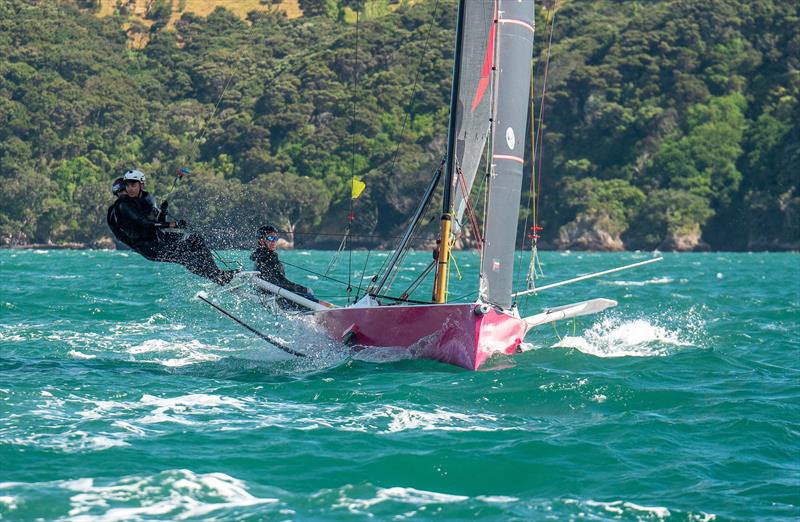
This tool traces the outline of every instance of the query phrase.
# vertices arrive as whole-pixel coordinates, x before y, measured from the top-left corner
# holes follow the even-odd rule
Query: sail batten
[[[529,92],[534,30],[534,0],[497,0],[497,15],[494,99],[492,135],[492,150],[487,199],[487,215],[484,232],[484,244],[481,263],[481,276],[479,294],[482,301],[507,309],[512,306],[512,288],[514,265],[514,255],[520,202],[529,98]]]

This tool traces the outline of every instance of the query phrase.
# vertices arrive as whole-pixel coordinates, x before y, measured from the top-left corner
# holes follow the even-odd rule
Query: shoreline
[[[732,250],[716,250],[664,251],[624,250],[620,251],[602,250],[563,250],[539,248],[543,252],[603,253],[607,252],[650,253],[761,253],[800,253],[800,247],[791,247],[783,249],[774,249]],[[112,248],[96,246],[85,243],[75,243],[71,242],[56,244],[25,244],[10,246],[0,246],[0,250],[112,250],[129,251],[129,248]],[[355,247],[354,251],[392,251],[392,248],[375,248]],[[336,249],[302,248],[284,248],[285,251],[298,250],[308,250],[331,251]],[[223,249],[224,250],[251,250],[247,248]],[[424,251],[427,249],[419,249],[418,251]]]

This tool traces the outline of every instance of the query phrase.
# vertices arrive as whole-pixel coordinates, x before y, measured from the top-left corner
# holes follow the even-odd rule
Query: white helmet
[[[123,177],[124,181],[132,180],[134,181],[138,181],[143,184],[145,183],[145,175],[143,172],[133,169],[135,170],[130,170],[125,173]]]

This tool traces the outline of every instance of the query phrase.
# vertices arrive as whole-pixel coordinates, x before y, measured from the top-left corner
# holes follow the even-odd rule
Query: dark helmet
[[[125,188],[124,179],[120,177],[113,181],[112,186],[112,191],[113,195],[117,195],[119,191],[120,192],[125,190]]]
[[[258,228],[257,233],[257,238],[259,239],[263,238],[271,233],[276,235],[279,231],[277,228],[271,225],[266,225]]]

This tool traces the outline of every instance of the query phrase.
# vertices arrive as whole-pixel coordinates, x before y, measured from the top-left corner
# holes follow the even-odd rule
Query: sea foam
[[[595,324],[580,336],[564,336],[554,347],[577,349],[581,352],[599,357],[624,357],[628,356],[639,357],[664,356],[670,354],[678,347],[685,347],[694,346],[693,342],[686,338],[688,333],[691,337],[691,329],[683,330],[674,330],[654,324],[647,320],[643,319],[624,321],[612,317],[603,320]]]

